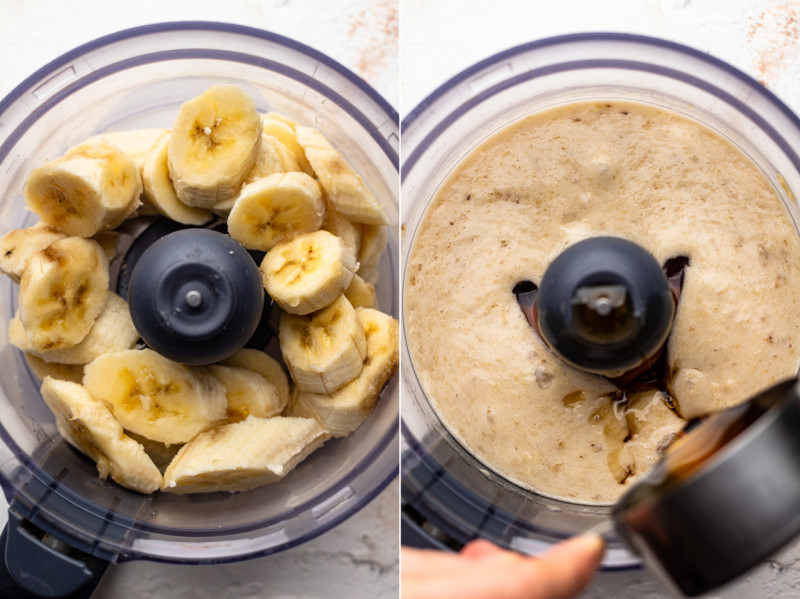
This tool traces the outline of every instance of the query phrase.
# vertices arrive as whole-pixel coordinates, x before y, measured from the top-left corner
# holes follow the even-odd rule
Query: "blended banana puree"
[[[445,425],[473,455],[504,477],[538,493],[582,503],[612,503],[652,465],[688,419],[737,404],[768,385],[796,373],[800,351],[800,243],[786,208],[759,169],[738,148],[700,124],[656,107],[617,101],[610,103],[580,103],[547,110],[522,119],[491,137],[458,165],[433,200],[416,235],[408,267],[404,300],[405,326],[413,364],[429,400]],[[669,400],[660,390],[623,394],[608,380],[570,367],[553,355],[524,317],[512,290],[519,281],[539,283],[547,266],[562,250],[580,240],[597,235],[614,235],[632,240],[650,251],[660,263],[680,255],[690,259],[667,351]]]

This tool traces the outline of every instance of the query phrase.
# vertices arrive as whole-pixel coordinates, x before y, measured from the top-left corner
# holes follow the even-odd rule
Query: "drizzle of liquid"
[[[633,465],[624,463],[623,456],[624,444],[632,438],[635,425],[627,415],[623,416],[630,399],[641,393],[659,392],[664,404],[682,418],[678,400],[670,390],[671,383],[678,371],[669,367],[665,341],[664,346],[653,356],[646,360],[638,367],[620,376],[608,379],[617,386],[617,390],[602,396],[602,404],[588,417],[591,424],[602,424],[607,446],[613,448],[608,452],[607,461],[609,469],[619,484],[624,484],[627,479],[635,473]],[[536,300],[538,286],[528,279],[517,283],[512,290],[522,311],[531,326],[539,333]],[[684,285],[685,270],[690,264],[689,257],[679,256],[668,259],[662,266],[677,306]],[[562,399],[563,406],[570,408],[586,400],[585,394],[581,389],[566,394]]]

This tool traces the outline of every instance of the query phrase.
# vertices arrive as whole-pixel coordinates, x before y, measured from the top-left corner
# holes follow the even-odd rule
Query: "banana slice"
[[[76,237],[68,237],[52,243],[46,248],[31,257],[23,273],[20,284],[19,303],[19,315],[25,331],[33,349],[38,352],[74,346],[83,340],[88,334],[105,305],[109,290],[108,261],[101,247],[94,241]]]
[[[227,221],[229,235],[249,249],[267,251],[282,239],[301,233],[318,231],[324,219],[326,207],[319,184],[306,174],[297,172],[270,175],[245,186],[235,203]]]
[[[307,174],[313,176],[314,172],[307,160],[303,149],[298,142],[294,126],[281,119],[275,117],[275,113],[268,113],[262,116],[263,132],[276,138],[291,151],[297,160],[299,167]]]
[[[365,308],[376,308],[376,293],[374,285],[363,280],[360,276],[356,274],[348,287],[344,292],[345,296],[354,308],[362,307]]]
[[[361,373],[366,355],[366,339],[363,328],[356,316],[355,310],[347,299],[342,295],[326,308],[308,315],[282,314],[279,329],[280,348],[291,375],[298,389],[317,393],[332,394]]]
[[[83,365],[53,363],[47,362],[32,353],[24,352],[24,356],[27,363],[33,373],[40,381],[49,376],[55,379],[79,383],[83,380]]]
[[[321,394],[299,391],[285,412],[290,416],[309,417],[316,419],[334,437],[345,436],[358,428],[368,416],[378,399],[381,391],[397,369],[399,357],[399,332],[397,320],[376,310],[358,307],[356,314],[365,331],[367,343],[367,356],[364,362],[364,368],[359,376],[332,395]]]
[[[214,376],[225,386],[227,398],[228,421],[237,422],[245,419],[251,415],[262,418],[266,418],[278,415],[282,410],[281,401],[275,386],[264,377],[256,372],[245,368],[213,365],[208,368]]]
[[[33,354],[47,362],[76,365],[86,364],[103,354],[120,351],[132,348],[140,338],[130,315],[128,303],[114,292],[109,292],[103,310],[97,318],[86,337],[79,343],[71,347],[37,352],[30,342],[18,315],[9,321],[9,342],[23,351]]]
[[[173,125],[168,150],[169,172],[179,199],[188,206],[210,209],[216,205],[236,197],[257,156],[262,135],[262,124],[253,99],[235,85],[214,85],[195,98],[182,104]]]
[[[264,141],[268,141],[275,151],[279,159],[283,172],[304,172],[294,153],[275,137],[271,135],[264,134],[263,139]]]
[[[141,174],[145,196],[156,212],[180,223],[191,225],[202,225],[213,219],[213,214],[208,210],[188,206],[179,200],[170,177],[168,162],[168,150],[171,136],[168,129],[165,134],[159,138],[144,157]]]
[[[138,442],[125,435],[122,428],[103,402],[93,397],[86,388],[76,383],[45,377],[41,389],[42,397],[55,416],[59,431],[67,441],[95,461],[101,478],[109,476],[121,486],[143,493],[150,493],[160,488],[162,481],[161,473]]]
[[[43,222],[68,234],[84,237],[91,237],[101,230],[118,226],[139,207],[142,185],[135,163],[115,146],[82,144],[72,148],[63,156],[47,162],[33,170],[28,177],[24,191],[27,206],[40,217]]]
[[[376,283],[377,277],[377,273],[375,270],[379,263],[383,252],[387,244],[389,235],[386,227],[381,226],[362,224],[361,241],[357,256],[359,263],[359,274],[364,278]]]
[[[380,204],[357,173],[343,157],[318,130],[310,127],[297,126],[296,131],[297,141],[302,147],[309,163],[336,209],[346,217],[356,222],[387,226],[390,222]]]
[[[0,239],[0,270],[18,284],[25,267],[32,256],[45,248],[55,241],[65,238],[67,236],[57,229],[43,224],[40,222],[32,227],[12,230]]]
[[[244,421],[225,425],[199,435],[183,447],[165,472],[162,491],[173,493],[209,492],[224,491],[234,492],[246,490],[277,481],[287,475],[297,464],[323,444],[330,437],[314,419],[278,417],[263,419],[251,416]]]
[[[327,207],[325,217],[320,228],[327,231],[340,238],[347,247],[353,251],[354,255],[358,256],[361,242],[362,227],[360,223],[354,223],[344,216],[335,209],[330,201],[326,199]]]
[[[185,366],[169,360],[148,349],[134,350],[103,354],[86,366],[83,383],[93,395],[111,405],[115,416],[124,428],[149,439],[171,445],[185,443],[201,432],[209,429],[227,417],[227,401],[225,387],[206,368]]]
[[[143,171],[146,158],[156,144],[162,137],[169,135],[169,129],[163,128],[147,128],[143,129],[105,132],[88,138],[84,143],[109,145],[117,147],[135,163],[140,177],[143,177]],[[144,193],[139,197],[142,203],[135,213],[139,215],[149,215],[158,214],[157,210],[149,201]]]
[[[274,144],[272,143],[273,137],[262,132],[262,139],[256,159],[252,168],[245,179],[245,184],[250,183],[273,174],[286,172],[283,167],[283,162]]]
[[[289,379],[281,363],[264,352],[256,349],[245,348],[238,351],[220,363],[224,366],[240,367],[256,372],[268,380],[275,388],[279,398],[281,410],[286,406],[289,400],[290,390]]]
[[[303,234],[277,244],[265,256],[260,266],[260,270],[266,291],[283,310],[292,314],[308,314],[329,305],[348,287],[357,268],[357,263],[354,256],[337,237],[326,231],[317,231],[312,233]]]

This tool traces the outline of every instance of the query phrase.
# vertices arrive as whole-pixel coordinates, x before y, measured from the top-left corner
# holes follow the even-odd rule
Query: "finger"
[[[504,550],[489,541],[482,539],[478,539],[470,542],[461,549],[461,555],[470,559],[482,559],[486,557],[492,556],[504,551]]]
[[[560,543],[537,560],[532,561],[524,582],[528,594],[518,596],[533,599],[567,599],[575,596],[588,585],[603,556],[604,544],[602,537],[595,535],[582,535]]]

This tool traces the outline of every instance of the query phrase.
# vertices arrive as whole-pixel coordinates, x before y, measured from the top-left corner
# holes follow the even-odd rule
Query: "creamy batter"
[[[638,103],[578,103],[538,113],[516,122],[482,144],[460,164],[436,194],[417,233],[408,266],[404,300],[405,324],[412,361],[431,404],[453,435],[481,461],[511,481],[542,494],[585,503],[612,503],[656,461],[687,419],[739,403],[766,386],[796,373],[800,350],[800,245],[794,225],[781,201],[759,169],[737,148],[702,125],[672,113]],[[538,285],[547,266],[564,248],[586,237],[609,234],[630,239],[650,251],[660,263],[680,255],[690,260],[667,352],[672,406],[658,390],[620,397],[610,380],[571,368],[552,354],[526,320],[511,289],[525,279]]]

